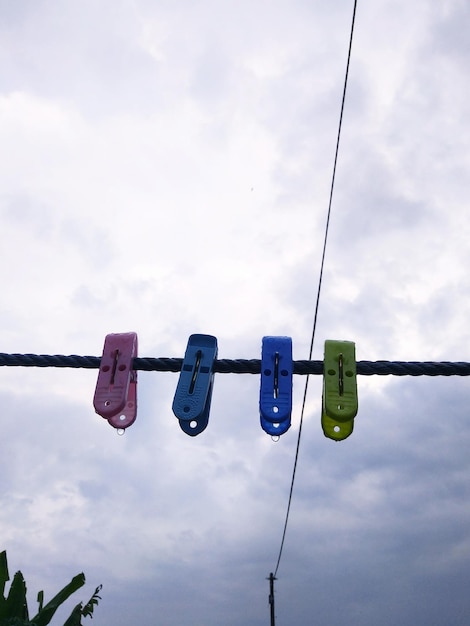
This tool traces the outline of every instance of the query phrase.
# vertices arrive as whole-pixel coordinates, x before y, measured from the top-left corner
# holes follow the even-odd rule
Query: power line
[[[330,191],[321,262],[314,316],[310,346],[309,355],[310,361],[312,357],[314,341],[317,322],[326,250],[333,197],[341,133],[349,70],[356,13],[357,0],[354,0],[353,12],[350,33],[349,45],[347,59],[338,129]],[[307,374],[304,390],[298,435],[292,477],[285,520],[279,552],[274,574],[275,577],[280,564],[288,523],[299,453],[303,422],[305,410],[309,379]]]

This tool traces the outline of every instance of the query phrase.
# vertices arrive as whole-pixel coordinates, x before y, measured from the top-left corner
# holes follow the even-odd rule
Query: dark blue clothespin
[[[288,337],[265,336],[262,340],[261,377],[260,396],[260,419],[263,430],[270,435],[276,436],[284,434],[289,428],[291,424],[292,400],[292,375],[293,371],[292,350],[292,339]]]
[[[174,398],[172,408],[175,415],[179,420],[180,426],[184,432],[191,436],[195,436],[199,434],[207,427],[209,416],[214,377],[213,364],[217,356],[217,338],[211,335],[193,334],[189,338],[177,387]]]

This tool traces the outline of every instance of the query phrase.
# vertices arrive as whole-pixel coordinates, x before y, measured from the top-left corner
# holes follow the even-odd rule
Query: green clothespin
[[[325,436],[337,441],[345,439],[353,432],[354,420],[358,410],[356,371],[355,346],[354,342],[326,340],[324,350],[323,394],[322,399],[322,427]]]

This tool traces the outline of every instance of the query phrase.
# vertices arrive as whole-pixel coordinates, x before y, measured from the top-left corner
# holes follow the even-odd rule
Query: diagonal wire
[[[312,331],[309,353],[309,360],[312,359],[313,348],[317,322],[326,250],[329,228],[338,157],[343,117],[350,63],[353,37],[357,4],[357,0],[354,0],[354,3],[346,68],[344,82],[336,145],[329,200],[325,230],[318,286]],[[300,420],[294,463],[289,496],[283,532],[277,561],[274,574],[276,576],[280,563],[282,555],[289,518],[298,460],[304,415],[309,381],[310,376],[307,375],[304,389]]]

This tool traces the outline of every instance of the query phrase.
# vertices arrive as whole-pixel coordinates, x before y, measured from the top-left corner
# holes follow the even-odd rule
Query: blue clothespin
[[[195,436],[199,434],[207,427],[209,416],[214,377],[213,364],[217,356],[217,338],[211,335],[193,334],[189,338],[177,387],[174,398],[172,408],[175,415],[179,420],[180,426],[184,432],[191,436]]]
[[[262,340],[261,377],[260,396],[260,419],[262,428],[266,433],[276,436],[284,434],[289,428],[291,424],[292,400],[292,374],[293,370],[292,351],[292,339],[288,337],[265,336]]]

